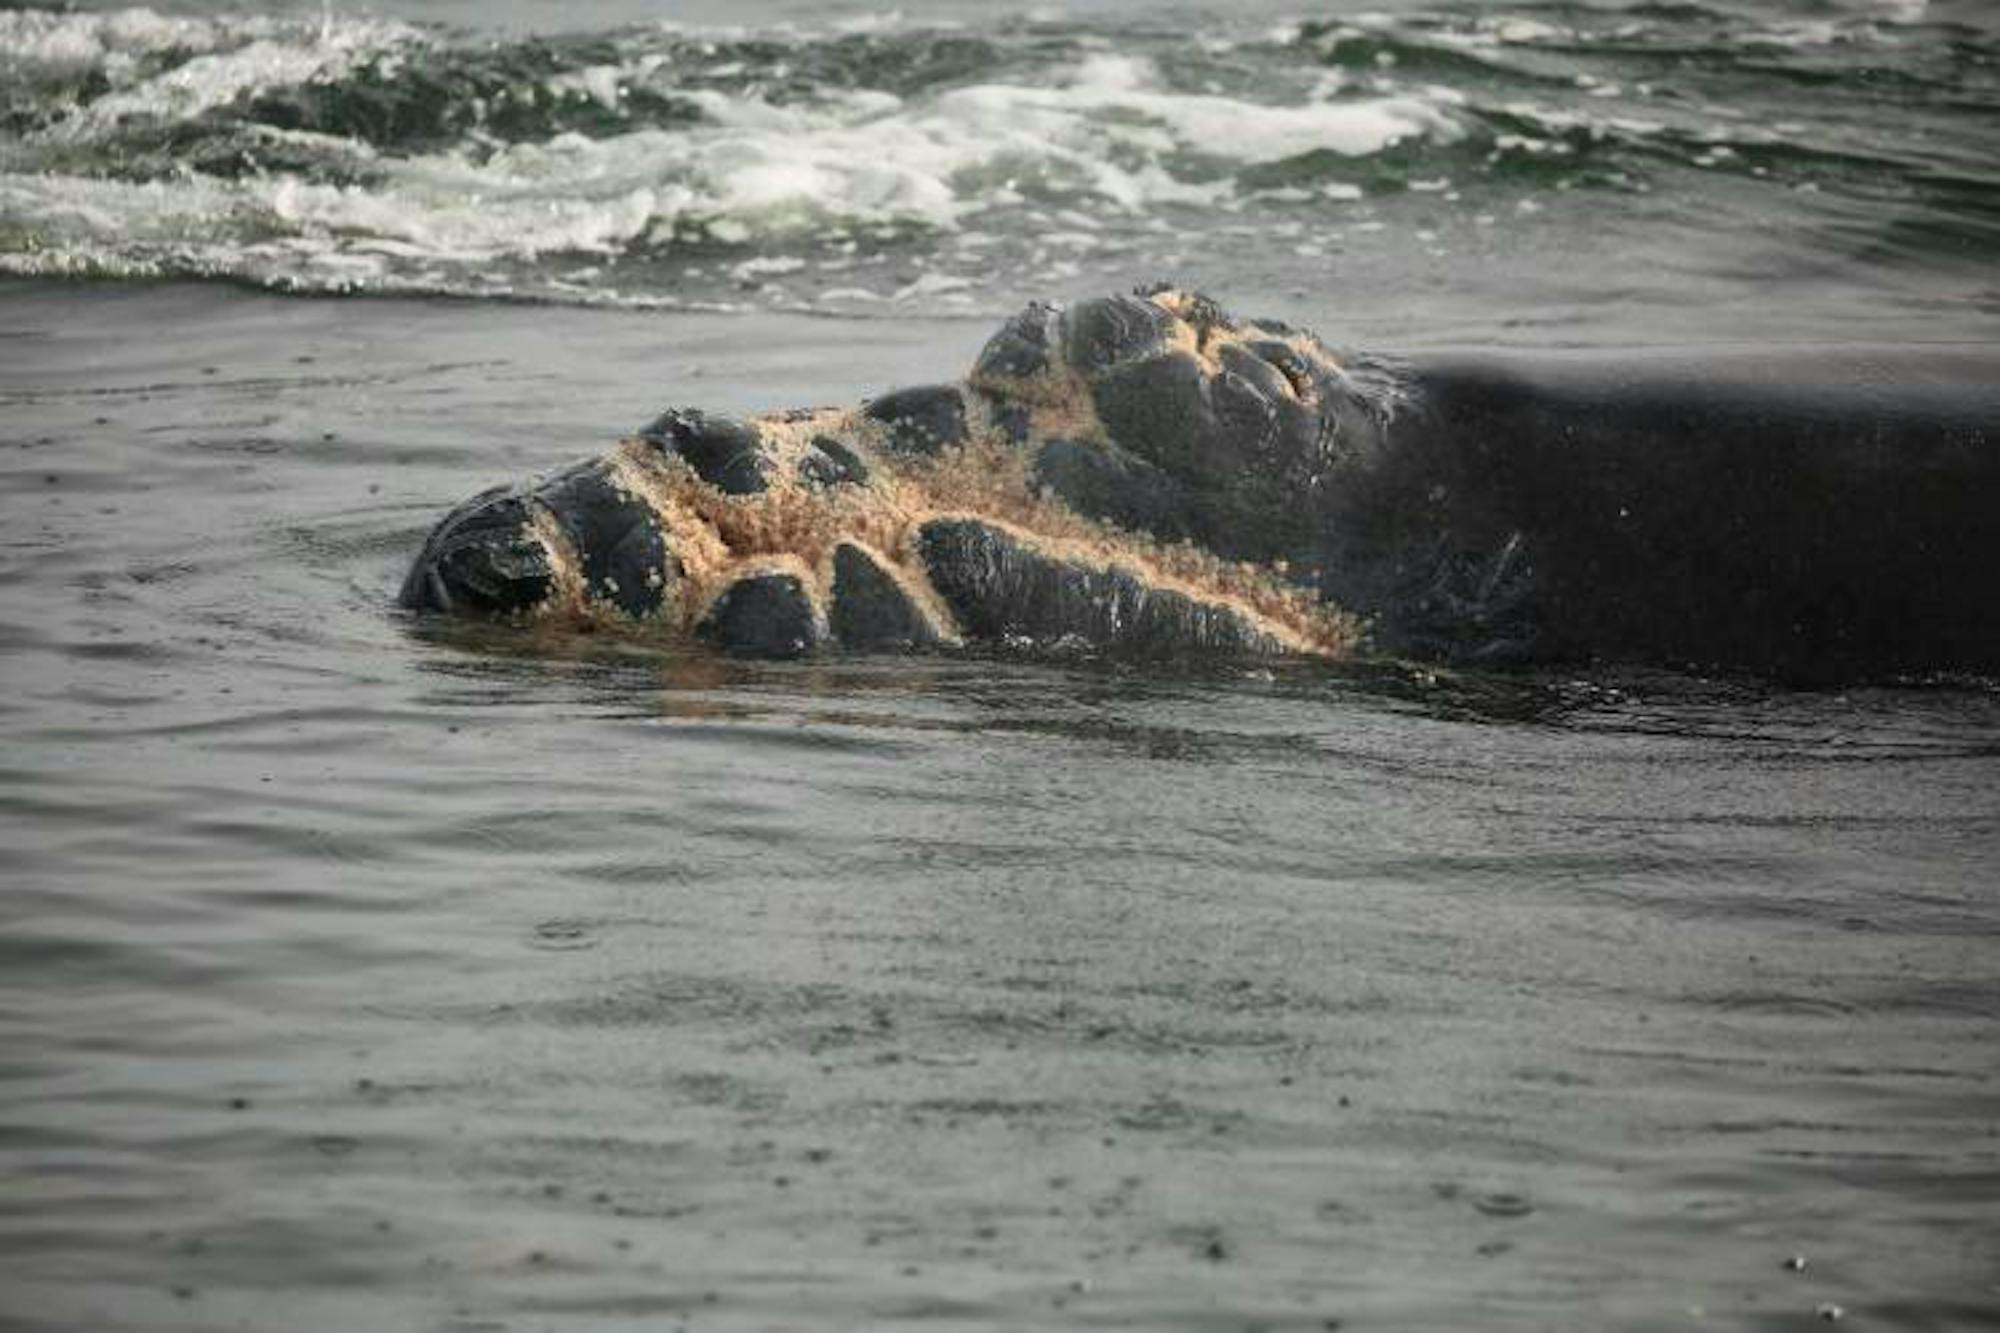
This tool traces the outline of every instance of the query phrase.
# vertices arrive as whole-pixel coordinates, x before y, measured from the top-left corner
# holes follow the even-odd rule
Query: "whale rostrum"
[[[1157,464],[1121,445],[1117,431],[1145,430],[1180,457],[1218,446],[1253,449],[1265,485],[1306,484],[1340,434],[1330,400],[1349,392],[1339,362],[1313,338],[1283,327],[1230,321],[1197,298],[1166,292],[1024,312],[994,338],[965,382],[898,390],[849,409],[780,410],[742,419],[671,409],[597,459],[522,486],[486,492],[451,513],[432,535],[404,587],[402,602],[416,609],[686,633],[742,654],[788,656],[825,649],[898,650],[988,641],[1111,649],[1348,655],[1362,642],[1359,622],[1262,559],[1220,551],[1195,532],[1224,519]],[[1183,382],[1178,405],[1150,381],[1164,375]],[[1176,424],[1171,436],[1149,425],[1163,414]]]

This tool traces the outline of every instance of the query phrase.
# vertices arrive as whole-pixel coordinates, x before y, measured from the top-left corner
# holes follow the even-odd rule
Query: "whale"
[[[728,416],[672,407],[601,454],[548,475],[483,491],[449,511],[424,541],[398,598],[412,612],[680,638],[751,658],[995,648],[1032,653],[1387,659],[1464,666],[1611,665],[1738,673],[1809,685],[2000,671],[2000,346],[1951,344],[1353,351],[1284,320],[1237,317],[1200,293],[1164,286],[1063,305],[1034,302],[1001,325],[960,380],[891,390],[855,405]]]

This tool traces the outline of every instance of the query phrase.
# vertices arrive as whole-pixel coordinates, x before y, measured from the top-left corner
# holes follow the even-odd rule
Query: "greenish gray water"
[[[1542,340],[1869,336],[1991,337],[1996,306],[2000,18],[1974,0],[1735,3],[1182,9],[1102,2],[1003,12],[950,4],[884,16],[864,5],[378,7],[0,10],[0,270],[29,275],[217,277],[306,292],[421,292],[628,305],[889,315],[1010,312],[1026,293],[1099,292],[1160,278],[1223,292],[1238,307],[1413,308],[1414,331],[1478,310]]]
[[[976,332],[956,322],[852,323],[791,316],[652,316],[469,303],[307,302],[195,286],[5,288],[1,754],[0,1097],[0,1328],[1186,1327],[1803,1328],[1830,1301],[1869,1327],[1988,1328],[1999,1313],[1993,1051],[2000,704],[1985,686],[1793,696],[1680,679],[1428,678],[1389,671],[1180,674],[966,659],[741,665],[671,646],[524,654],[508,635],[435,637],[387,608],[402,566],[441,504],[483,480],[553,465],[664,399],[744,405],[778,382],[827,401],[963,362]]]
[[[734,411],[840,401],[961,372],[1000,311],[1166,276],[1358,345],[1994,340],[1994,18],[1978,3],[1288,7],[926,6],[886,20],[846,2],[679,8],[676,28],[639,4],[0,10],[0,753],[0,1329],[1474,1328],[1803,1330],[1836,1306],[1857,1329],[2000,1326],[2000,1125],[1994,1058],[2000,707],[1989,681],[1805,695],[1671,676],[1431,676],[1385,668],[1170,671],[976,657],[741,665],[674,644],[541,646],[413,624],[389,603],[425,528],[469,491],[590,453],[671,403]]]

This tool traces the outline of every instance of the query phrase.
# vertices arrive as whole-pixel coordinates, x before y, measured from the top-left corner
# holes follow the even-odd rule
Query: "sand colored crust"
[[[782,571],[800,579],[824,624],[831,601],[833,555],[839,544],[853,542],[873,555],[947,643],[963,637],[926,573],[917,547],[921,525],[939,518],[963,518],[989,524],[1051,558],[1095,570],[1123,569],[1144,583],[1235,611],[1289,652],[1338,658],[1355,652],[1364,637],[1359,621],[1284,580],[1277,570],[1228,561],[1192,544],[1163,544],[1086,517],[1031,483],[1030,462],[1049,440],[1108,443],[1084,377],[1058,363],[1030,377],[995,377],[982,385],[1029,414],[1027,437],[1020,445],[1009,439],[990,403],[968,393],[968,442],[931,457],[911,457],[890,448],[885,426],[850,408],[771,412],[751,419],[775,480],[759,494],[729,495],[704,482],[689,465],[640,438],[622,440],[609,457],[612,484],[658,516],[668,555],[658,577],[669,592],[660,611],[646,622],[690,633],[729,586],[745,576]],[[1164,291],[1148,298],[1178,317],[1173,335],[1213,370],[1222,345],[1260,339],[1281,341],[1337,373],[1340,368],[1313,338],[1219,320],[1198,297]],[[536,614],[608,625],[632,622],[604,603],[586,598],[577,555],[554,519],[539,513],[532,529],[549,548],[556,586]],[[820,486],[800,481],[800,467],[820,437],[838,441],[867,463],[867,481]]]
[[[1088,382],[1072,368],[1057,363],[1031,376],[977,375],[971,383],[1028,414],[1030,440],[1066,439],[1098,443],[1108,442],[1108,435],[1095,409]],[[988,406],[984,422],[969,423],[975,435],[999,431]]]
[[[559,616],[566,618],[593,615],[593,605],[586,596],[581,559],[558,521],[540,505],[533,505],[528,530],[545,548],[551,573],[550,591],[532,614],[544,618]]]
[[[778,464],[781,472],[787,476],[796,475],[799,466],[812,451],[812,441],[823,436],[849,442],[866,422],[856,410],[847,408],[816,408],[775,411],[752,416],[749,424],[757,431],[763,443],[765,456]]]
[[[834,437],[864,459],[872,473],[867,482],[821,488],[782,479],[758,495],[727,495],[704,483],[691,468],[639,440],[624,440],[612,454],[614,482],[658,515],[674,563],[670,599],[657,620],[690,631],[729,585],[746,576],[780,570],[799,578],[823,611],[830,604],[833,552],[846,541],[872,553],[947,643],[961,638],[952,616],[929,582],[918,551],[919,528],[933,519],[963,517],[991,524],[1052,558],[1099,570],[1122,567],[1144,582],[1203,602],[1231,607],[1289,650],[1312,655],[1345,656],[1360,640],[1356,622],[1288,584],[1274,571],[1223,560],[1191,544],[1164,545],[1087,518],[1030,485],[1027,462],[1040,440],[1021,448],[982,428],[972,442],[931,459],[892,459],[879,449],[879,428],[855,414],[826,414],[771,441],[773,455],[803,456],[802,444],[816,436]],[[581,585],[565,543],[559,560],[571,573],[547,605],[549,611],[581,612]]]
[[[1172,290],[1151,293],[1146,299],[1178,319],[1170,334],[1170,345],[1196,359],[1210,375],[1224,373],[1220,355],[1225,346],[1245,346],[1253,342],[1277,342],[1287,347],[1307,365],[1316,365],[1337,381],[1346,379],[1347,368],[1325,345],[1309,333],[1269,329],[1253,321],[1236,321],[1223,318],[1205,298],[1184,291]],[[1310,377],[1296,377],[1277,368],[1295,400],[1313,404],[1319,393]]]
[[[1226,373],[1220,359],[1224,347],[1272,341],[1288,347],[1304,364],[1318,367],[1337,382],[1347,380],[1347,367],[1311,333],[1269,329],[1255,322],[1229,320],[1205,298],[1178,289],[1151,293],[1143,298],[1176,318],[1167,333],[1168,351],[1187,354],[1210,376]],[[1056,361],[1030,376],[979,374],[971,382],[1015,407],[1027,409],[1031,440],[1065,439],[1088,443],[1108,443],[1110,437],[1097,413],[1088,379],[1066,364]],[[1316,403],[1319,392],[1310,376],[1295,376],[1280,369],[1280,378],[1297,401]]]
[[[1290,650],[1314,655],[1344,656],[1359,643],[1359,626],[1351,618],[1283,582],[1274,571],[1225,560],[1191,544],[1162,544],[1083,516],[1058,499],[1031,486],[1026,462],[1041,442],[1032,438],[1025,450],[989,439],[975,442],[940,458],[925,477],[912,480],[930,509],[920,518],[962,517],[992,524],[1048,556],[1096,570],[1123,568],[1146,583],[1182,593],[1195,601],[1232,607]],[[914,563],[913,548],[903,558]]]

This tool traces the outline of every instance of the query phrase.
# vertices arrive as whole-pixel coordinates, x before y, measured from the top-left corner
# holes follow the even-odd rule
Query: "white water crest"
[[[938,234],[1034,228],[1034,208],[1056,208],[1068,221],[1043,227],[1070,256],[1095,244],[1106,222],[1141,220],[1158,208],[1215,209],[1239,197],[1236,170],[1319,151],[1356,159],[1423,138],[1448,143],[1459,133],[1448,88],[1353,96],[1330,81],[1284,104],[1173,87],[1147,58],[1101,52],[1023,76],[900,94],[869,87],[828,87],[781,99],[764,86],[699,86],[686,49],[634,49],[629,58],[563,69],[513,93],[525,101],[593,103],[611,115],[638,95],[675,99],[692,113],[686,123],[587,134],[570,128],[511,141],[476,130],[424,151],[254,122],[233,127],[231,146],[252,168],[224,176],[186,164],[134,173],[125,142],[150,127],[206,129],[217,113],[278,89],[324,89],[363,69],[379,81],[436,49],[435,37],[403,24],[371,20],[207,22],[132,10],[110,15],[0,15],[0,45],[24,80],[96,77],[104,90],[0,149],[0,271],[231,273],[289,286],[348,288],[396,275],[398,286],[476,282],[480,266],[527,264],[549,255],[658,257],[682,245],[752,247],[829,243],[860,232]],[[286,169],[303,152],[319,170]]]
[[[1975,265],[1997,240],[1982,59],[1999,44],[1925,19],[1925,7],[1848,0],[1810,18],[1716,7],[1518,12],[1441,0],[1436,6],[1285,23],[1245,14],[1187,22],[1018,15],[860,19],[830,10],[815,27],[780,18],[723,28],[647,22],[553,36],[455,31],[418,19],[357,17],[303,4],[296,15],[0,12],[0,274],[113,277],[198,276],[304,291],[425,291],[624,303],[856,308],[858,302],[959,311],[1011,309],[1018,295],[1170,278],[1222,286],[1254,277],[1300,292],[1475,254],[1526,263],[1597,242],[1636,199],[1699,228],[1732,217],[1779,256],[1824,250],[1833,265],[1856,247]]]
[[[400,21],[350,18],[317,22],[250,16],[225,20],[165,16],[141,7],[97,15],[31,10],[0,13],[0,75],[19,83],[45,81],[67,74],[88,74],[102,81],[107,90],[60,119],[49,133],[72,140],[89,139],[129,122],[186,120],[255,92],[342,77],[361,61],[395,52],[421,52],[429,42],[421,30]]]

